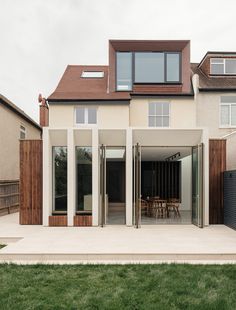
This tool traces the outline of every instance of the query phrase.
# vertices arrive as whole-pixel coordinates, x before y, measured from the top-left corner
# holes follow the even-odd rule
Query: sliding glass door
[[[199,144],[199,145],[193,147],[192,150],[192,223],[197,226],[201,228],[203,227],[203,144]]]
[[[100,148],[100,223],[102,227],[106,224],[106,211],[107,207],[106,205],[107,201],[106,200],[107,195],[106,192],[106,147],[103,145],[101,145]]]
[[[136,228],[139,228],[140,227],[141,219],[141,146],[137,143],[134,147],[134,224]]]

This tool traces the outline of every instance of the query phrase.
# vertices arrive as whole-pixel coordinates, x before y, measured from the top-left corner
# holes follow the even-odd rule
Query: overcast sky
[[[40,91],[46,98],[53,92],[67,65],[68,64],[108,64],[108,39],[191,39],[191,62],[199,62],[206,52],[215,50],[236,51],[236,20],[235,16],[236,4],[235,0],[109,0],[0,0],[0,92],[36,120],[38,120],[38,107],[37,98]]]

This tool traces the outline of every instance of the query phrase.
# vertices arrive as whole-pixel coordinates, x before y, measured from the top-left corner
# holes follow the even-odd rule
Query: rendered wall
[[[39,129],[38,129],[6,107],[0,104],[0,146],[1,144],[0,153],[0,180],[8,180],[19,179],[19,150],[20,128],[21,125],[26,128],[26,139],[40,139],[41,134]]]
[[[175,99],[168,98],[164,99],[132,99],[130,105],[130,127],[148,127],[148,110],[150,102],[170,102],[170,128],[192,128],[196,127],[196,104],[194,99]]]
[[[220,98],[223,94],[225,96],[229,95],[233,96],[232,95],[236,96],[236,93],[203,93],[199,92],[197,96],[197,125],[200,127],[208,127],[209,131],[209,138],[216,139],[222,138],[223,136],[235,131],[236,128],[220,128]],[[228,170],[232,169],[236,169],[236,157],[235,153],[236,147],[236,134],[228,137],[227,140],[227,164],[226,169]]]
[[[128,127],[129,123],[129,105],[113,105],[103,105],[97,106],[97,124],[98,128],[124,128]],[[50,105],[49,120],[49,128],[64,127],[75,127],[75,106],[71,105]]]

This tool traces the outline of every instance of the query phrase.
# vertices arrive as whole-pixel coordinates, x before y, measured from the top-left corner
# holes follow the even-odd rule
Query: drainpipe
[[[47,102],[45,98],[44,99],[40,93],[38,97],[38,101],[40,104],[39,108],[40,110],[40,118],[39,116],[40,125],[41,127],[45,127],[49,125],[49,107]]]

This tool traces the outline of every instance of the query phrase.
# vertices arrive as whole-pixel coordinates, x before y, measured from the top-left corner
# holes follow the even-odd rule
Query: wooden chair
[[[141,214],[146,214],[144,215],[148,216],[148,206],[149,208],[148,203],[146,200],[142,199],[140,199],[141,203]]]
[[[170,212],[174,212],[174,215],[178,217],[181,217],[179,209],[180,207],[180,200],[176,198],[171,198],[168,200],[167,207],[169,214]]]
[[[153,207],[155,211],[155,217],[158,218],[164,218],[169,217],[169,215],[167,205],[167,201],[162,199],[154,199],[153,202]]]

